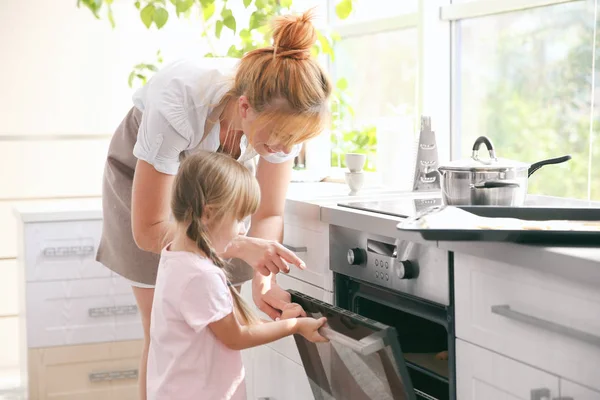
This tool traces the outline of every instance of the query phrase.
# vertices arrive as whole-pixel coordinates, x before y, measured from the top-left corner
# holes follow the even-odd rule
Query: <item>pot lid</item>
[[[497,158],[495,152],[493,145],[490,139],[484,136],[480,136],[474,143],[471,158],[456,160],[440,166],[438,170],[469,171],[488,171],[503,170],[528,169],[531,164],[507,159]],[[482,144],[486,145],[489,154],[482,157],[479,149]]]

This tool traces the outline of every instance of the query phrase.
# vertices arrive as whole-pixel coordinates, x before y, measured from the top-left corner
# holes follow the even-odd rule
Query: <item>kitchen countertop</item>
[[[319,218],[322,222],[378,234],[384,236],[398,238],[436,246],[445,250],[467,254],[554,273],[572,280],[577,280],[588,283],[600,284],[600,248],[580,247],[552,247],[524,245],[509,243],[474,242],[427,242],[419,236],[411,235],[400,231],[395,227],[403,219],[391,216],[336,206],[338,203],[353,200],[379,200],[392,199],[411,193],[384,189],[376,187],[363,189],[359,196],[349,196],[347,185],[337,183],[291,183],[289,189],[285,208],[295,215],[301,217]],[[54,200],[16,208],[15,213],[22,222],[66,221],[102,218],[101,200],[97,198],[90,199]],[[585,206],[586,202],[575,202],[576,205]]]

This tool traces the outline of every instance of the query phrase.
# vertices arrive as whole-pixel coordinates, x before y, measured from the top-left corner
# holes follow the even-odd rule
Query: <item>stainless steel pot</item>
[[[492,142],[488,137],[481,136],[474,142],[472,155],[470,159],[457,160],[439,167],[438,172],[440,173],[443,202],[448,205],[522,206],[526,198],[528,186],[528,178],[536,171],[545,165],[562,163],[571,159],[570,155],[540,161],[532,164],[497,158]],[[482,144],[486,146],[489,153],[489,159],[483,159],[479,157],[479,149]]]

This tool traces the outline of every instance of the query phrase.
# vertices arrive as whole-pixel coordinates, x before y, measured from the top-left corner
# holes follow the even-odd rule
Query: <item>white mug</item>
[[[350,153],[345,154],[346,165],[350,172],[361,172],[363,169],[366,162],[366,154]]]
[[[350,194],[353,195],[360,191],[364,184],[365,177],[363,172],[345,172],[345,180],[351,190]]]

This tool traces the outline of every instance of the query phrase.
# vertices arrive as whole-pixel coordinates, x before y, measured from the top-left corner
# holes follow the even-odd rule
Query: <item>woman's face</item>
[[[281,144],[277,139],[274,139],[272,133],[276,127],[265,125],[267,126],[256,127],[253,132],[253,124],[257,118],[257,114],[253,108],[249,105],[244,95],[240,99],[240,105],[241,127],[249,142],[256,151],[258,153],[262,156],[267,156],[274,153],[282,153],[289,154],[292,150],[292,148]]]

